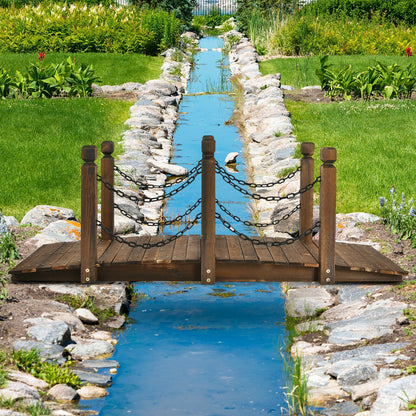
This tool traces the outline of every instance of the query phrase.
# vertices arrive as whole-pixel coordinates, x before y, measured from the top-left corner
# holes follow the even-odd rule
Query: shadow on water
[[[114,358],[120,362],[119,373],[113,377],[114,383],[107,398],[81,402],[82,406],[99,411],[101,416],[120,415],[149,416],[251,416],[265,414],[281,414],[285,404],[284,395],[283,366],[279,347],[283,347],[287,338],[284,323],[284,302],[279,284],[245,283],[204,286],[197,284],[140,283],[135,285],[137,291],[143,295],[130,314],[132,321],[120,335]],[[236,127],[226,122],[233,116],[234,99],[226,94],[186,95],[180,105],[180,117],[175,137],[175,152],[173,162],[191,168],[201,159],[201,139],[203,135],[214,135],[217,146],[216,158],[223,166],[225,157],[231,151],[241,151],[242,146]],[[197,57],[196,73],[189,84],[188,92],[197,93],[224,70],[224,58],[220,52],[212,49],[221,47],[218,38],[201,40],[201,48],[211,49],[200,53]],[[217,198],[233,212],[244,219],[250,219],[247,199],[217,177]],[[200,181],[196,182],[170,200],[164,213],[167,218],[183,213],[200,195]],[[244,158],[240,156],[235,175],[240,179],[246,179]],[[217,234],[228,233],[221,225],[217,227]],[[247,233],[253,233],[239,224],[235,228]],[[199,225],[190,230],[192,234],[199,234]],[[172,234],[178,230],[165,230],[165,234]]]

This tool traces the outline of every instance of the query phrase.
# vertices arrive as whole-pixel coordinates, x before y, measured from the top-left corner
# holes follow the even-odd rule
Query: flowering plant
[[[416,201],[412,198],[407,201],[404,192],[399,197],[396,193],[395,187],[393,185],[389,192],[390,196],[388,198],[382,197],[379,198],[382,220],[390,229],[393,234],[398,234],[402,240],[410,239],[412,247],[416,248],[416,214],[415,205]]]
[[[409,47],[406,48],[406,53],[408,58],[412,56],[412,49]]]

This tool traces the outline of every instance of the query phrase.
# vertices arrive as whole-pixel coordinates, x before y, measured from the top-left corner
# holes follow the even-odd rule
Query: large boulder
[[[70,209],[53,206],[43,205],[39,205],[29,211],[23,218],[20,225],[28,225],[39,226],[44,228],[51,223],[56,221],[63,220],[68,220],[72,221],[76,220],[74,212]]]

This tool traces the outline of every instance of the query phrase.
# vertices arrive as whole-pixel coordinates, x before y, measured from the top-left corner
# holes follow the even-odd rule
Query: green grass
[[[19,221],[27,211],[39,204],[54,205],[73,209],[79,220],[80,214],[80,187],[81,149],[83,145],[99,145],[103,140],[119,141],[124,122],[128,119],[131,102],[96,99],[47,99],[42,100],[0,100],[0,118],[2,126],[0,133],[0,155],[3,162],[0,171],[0,211],[6,215],[14,215]]]
[[[346,212],[363,211],[379,214],[378,196],[386,196],[393,184],[399,193],[405,192],[407,198],[416,197],[416,185],[414,178],[416,163],[416,120],[414,116],[416,109],[416,102],[408,100],[386,101],[327,103],[307,103],[287,101],[286,105],[291,114],[298,142],[310,141],[316,144],[316,175],[319,168],[319,149],[325,146],[336,147],[338,152],[337,169],[337,212]]]
[[[130,81],[143,83],[150,79],[154,79],[159,78],[161,72],[160,68],[163,63],[163,57],[160,56],[156,57],[139,54],[90,53],[46,53],[44,64],[63,62],[69,56],[75,58],[77,66],[82,63],[88,64],[92,64],[97,74],[101,79],[100,85],[118,85]],[[14,75],[16,70],[23,71],[32,63],[38,62],[38,54],[32,54],[4,53],[0,55],[0,68],[5,68],[10,75]]]
[[[320,67],[319,56],[312,57],[282,58],[268,60],[260,63],[260,69],[263,75],[277,73],[281,73],[281,84],[290,85],[297,88],[313,85],[320,85],[320,82],[314,71]],[[389,65],[395,63],[404,67],[407,65],[407,57],[403,56],[361,55],[342,55],[340,56],[331,56],[328,61],[336,67],[341,68],[351,64],[353,69],[359,71],[365,70],[368,66],[373,65],[379,62]],[[413,56],[408,62],[415,63]]]

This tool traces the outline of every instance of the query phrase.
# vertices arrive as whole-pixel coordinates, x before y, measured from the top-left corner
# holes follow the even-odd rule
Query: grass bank
[[[59,63],[67,59],[68,56],[75,59],[77,66],[83,63],[88,65],[92,64],[97,74],[101,80],[100,85],[119,85],[125,83],[126,80],[130,81],[143,83],[150,79],[154,79],[159,78],[161,72],[160,68],[163,63],[163,57],[159,56],[151,56],[140,54],[93,53],[45,53],[44,64],[55,63]],[[32,63],[38,62],[38,55],[33,53],[2,53],[0,56],[0,68],[5,68],[10,75],[14,75],[16,70],[22,72]]]
[[[362,211],[380,214],[378,196],[386,196],[393,184],[399,192],[405,192],[407,198],[416,197],[416,184],[414,180],[416,157],[414,150],[416,146],[416,120],[414,116],[416,109],[416,102],[409,100],[385,100],[372,102],[308,103],[287,101],[286,105],[291,114],[298,142],[309,141],[314,142],[318,151],[315,159],[317,163],[315,174],[319,174],[319,148],[326,146],[336,147],[338,151],[338,160],[336,164],[338,174],[337,193],[337,212],[346,212]]]
[[[260,63],[260,70],[264,75],[268,74],[281,73],[281,82],[286,85],[290,85],[296,88],[300,88],[311,85],[320,85],[319,79],[314,72],[320,67],[320,56],[312,56],[310,57],[279,58],[265,61]],[[408,64],[407,56],[366,55],[338,55],[329,57],[329,63],[334,65],[335,67],[340,68],[351,65],[354,70],[359,71],[364,71],[369,66],[375,65],[379,62],[389,65],[395,64],[404,67]],[[409,59],[410,63],[415,63],[414,56]]]
[[[115,101],[96,99],[58,99],[48,100],[0,100],[0,111],[2,127],[0,131],[0,153],[4,162],[0,171],[0,211],[6,215],[13,215],[20,221],[25,213],[38,204],[56,205],[73,209],[79,219],[80,215],[80,187],[81,149],[83,145],[99,145],[103,140],[119,141],[124,121],[128,119],[131,102]]]

